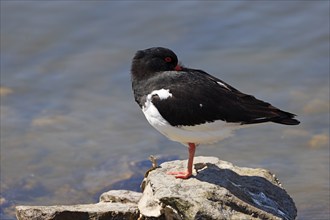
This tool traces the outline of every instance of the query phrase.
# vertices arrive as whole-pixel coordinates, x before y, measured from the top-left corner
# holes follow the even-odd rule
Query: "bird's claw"
[[[170,171],[172,172],[167,172],[168,175],[173,175],[177,178],[182,179],[187,179],[192,176],[192,173],[191,173],[187,171]]]

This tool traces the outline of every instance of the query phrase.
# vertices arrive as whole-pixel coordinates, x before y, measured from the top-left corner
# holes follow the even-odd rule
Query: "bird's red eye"
[[[172,60],[172,58],[170,57],[166,57],[164,58],[165,62],[171,62]]]

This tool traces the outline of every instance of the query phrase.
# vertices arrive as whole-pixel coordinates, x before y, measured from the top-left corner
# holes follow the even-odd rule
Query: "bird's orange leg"
[[[193,161],[195,153],[196,145],[193,143],[189,143],[188,146],[189,156],[188,160],[187,171],[175,171],[169,172],[166,174],[173,175],[177,178],[186,179],[188,179],[191,175],[192,177]]]

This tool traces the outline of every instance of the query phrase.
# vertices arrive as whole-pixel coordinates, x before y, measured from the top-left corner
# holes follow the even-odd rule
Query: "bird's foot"
[[[192,176],[192,173],[187,171],[170,171],[172,172],[167,172],[168,175],[173,175],[177,178],[183,179],[187,179]]]

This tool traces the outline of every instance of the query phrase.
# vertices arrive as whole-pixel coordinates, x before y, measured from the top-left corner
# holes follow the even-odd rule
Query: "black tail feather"
[[[300,124],[300,121],[294,118],[297,115],[287,112],[274,108],[273,108],[271,112],[273,113],[273,115],[269,117],[260,117],[252,119],[252,120],[241,122],[241,124],[255,124],[259,123],[272,122],[280,124],[289,125],[296,125]]]
[[[296,115],[292,115],[291,113],[292,117],[283,118],[279,118],[271,120],[272,122],[286,125],[296,125],[300,124],[300,121],[297,121],[299,120],[292,118]]]

